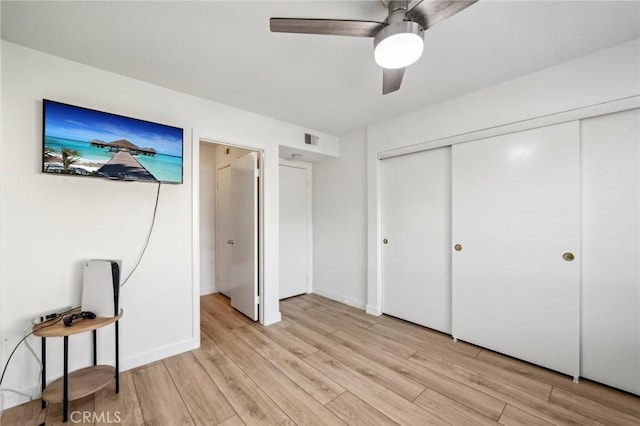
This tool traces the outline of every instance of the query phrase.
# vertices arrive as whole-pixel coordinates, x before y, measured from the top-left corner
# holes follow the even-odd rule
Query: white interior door
[[[382,243],[383,312],[422,325],[447,333],[451,331],[451,147],[446,147],[408,155],[382,160],[382,231],[384,239]]]
[[[308,206],[308,169],[285,165],[281,165],[279,169],[280,173],[280,222],[280,236],[279,240],[280,248],[280,284],[279,295],[281,299],[305,293],[308,291],[308,260],[309,256],[308,249],[309,217]]]
[[[228,241],[232,239],[233,235],[231,227],[231,168],[227,166],[216,171],[216,200],[215,211],[216,233],[216,251],[215,255],[216,271],[216,283],[218,291],[226,296],[230,297],[229,290],[231,286],[231,263],[232,245],[228,245]]]
[[[582,147],[583,243],[582,276],[582,328],[581,375],[588,378],[634,393],[640,394],[640,179],[640,108],[581,121]]]
[[[232,246],[231,261],[231,285],[230,292],[231,306],[255,321],[258,319],[258,180],[257,153],[250,153],[231,161],[231,227],[234,236],[227,243]]]
[[[453,336],[575,377],[579,376],[580,216],[579,124],[572,122],[452,146],[452,168],[453,244],[461,244],[461,251],[452,250]],[[563,253],[572,253],[576,261],[563,260]]]

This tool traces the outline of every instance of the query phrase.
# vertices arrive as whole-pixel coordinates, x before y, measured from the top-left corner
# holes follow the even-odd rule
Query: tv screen
[[[172,183],[182,183],[183,165],[183,129],[165,125],[70,105],[45,99],[43,103],[43,173],[99,177],[121,180]]]

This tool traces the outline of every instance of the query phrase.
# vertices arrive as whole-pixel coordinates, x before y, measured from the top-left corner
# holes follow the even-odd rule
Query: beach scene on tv
[[[103,177],[112,179],[172,183],[182,183],[183,145],[183,129],[55,102],[44,100],[44,137],[43,172],[51,173]]]

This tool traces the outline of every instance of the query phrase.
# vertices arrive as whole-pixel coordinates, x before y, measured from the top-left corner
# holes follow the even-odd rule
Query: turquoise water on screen
[[[75,165],[82,166],[82,163],[95,163],[104,164],[111,160],[115,154],[103,148],[92,147],[89,142],[78,141],[74,140],[45,136],[45,147],[53,148],[57,153],[63,148],[75,149],[81,157]],[[140,155],[134,156],[156,179],[163,182],[178,183],[182,183],[182,158],[160,154],[157,154],[153,157]]]

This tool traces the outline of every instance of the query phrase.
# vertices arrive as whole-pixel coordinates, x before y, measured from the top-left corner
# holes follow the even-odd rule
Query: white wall
[[[217,170],[231,164],[231,161],[251,152],[253,151],[240,148],[223,145],[216,145],[215,148],[216,155],[215,156],[215,169]]]
[[[215,197],[216,145],[204,142],[200,142],[200,192],[200,263],[200,295],[210,294],[216,292],[215,271]]]
[[[4,161],[0,171],[1,190],[0,197],[0,291],[2,302],[2,350],[5,357],[21,337],[24,324],[35,314],[53,307],[80,303],[81,261],[90,258],[119,258],[126,273],[136,258],[146,235],[154,203],[156,185],[137,182],[120,182],[78,177],[41,174],[42,136],[42,97],[54,100],[185,128],[184,162],[184,185],[162,185],[155,229],[145,256],[138,270],[122,290],[121,354],[122,366],[126,369],[193,348],[199,344],[199,181],[199,140],[204,139],[263,149],[265,159],[265,262],[264,323],[279,321],[278,296],[278,148],[280,142],[305,148],[303,133],[309,130],[45,54],[2,41],[2,118],[4,123],[1,147]],[[16,354],[5,378],[5,386],[37,393],[37,366],[23,346]],[[70,369],[89,363],[88,339],[78,336],[71,339]],[[49,346],[49,379],[61,376],[61,346],[53,340]],[[337,151],[338,139],[321,133],[327,152]],[[6,400],[5,408],[22,400]],[[111,353],[101,351],[106,362]]]
[[[366,174],[366,132],[362,129],[340,137],[340,157],[314,163],[313,203],[314,239],[314,277],[313,292],[364,309],[366,298]]]
[[[588,56],[466,95],[386,121],[371,125],[367,127],[368,255],[367,311],[376,314],[381,313],[380,278],[380,197],[379,166],[378,153],[397,148],[490,128],[624,98],[640,95],[640,44],[638,39]]]

